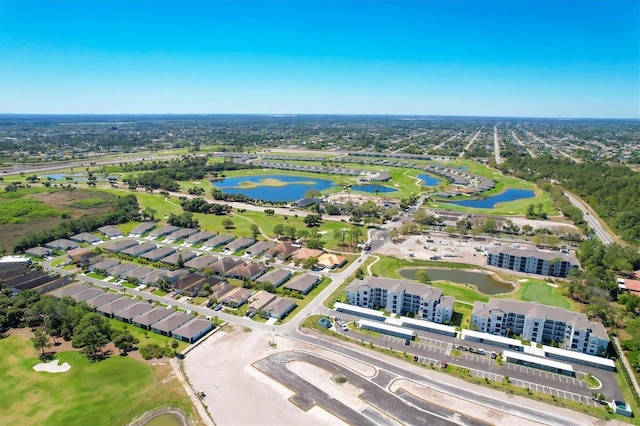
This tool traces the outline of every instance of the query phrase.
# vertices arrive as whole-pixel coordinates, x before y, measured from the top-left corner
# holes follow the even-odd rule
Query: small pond
[[[212,184],[223,192],[231,194],[243,194],[251,198],[274,202],[277,201],[295,201],[304,198],[306,193],[312,189],[321,191],[337,185],[333,181],[326,179],[314,178],[303,176],[279,175],[270,175],[268,176],[248,176],[228,178],[212,181]]]
[[[486,209],[494,208],[498,203],[515,201],[522,199],[533,198],[535,194],[532,190],[516,189],[507,189],[502,193],[484,198],[458,201],[448,201],[448,203],[467,207],[480,208],[488,208]]]
[[[183,421],[177,414],[173,413],[163,413],[154,416],[144,423],[144,426],[183,426]]]
[[[397,192],[398,189],[381,185],[373,184],[366,184],[362,185],[355,185],[351,187],[351,190],[356,191],[360,191],[370,193],[384,193]]]
[[[55,173],[39,176],[40,179],[44,179],[58,181],[66,181],[69,176],[72,180],[80,182],[86,181],[88,179],[84,173],[79,172],[77,173],[70,174],[68,173]],[[99,176],[94,174],[97,181],[103,181],[108,179],[101,175]],[[108,178],[113,178],[117,179],[120,177],[117,175],[109,175]]]
[[[431,186],[431,187],[439,185],[439,183],[442,181],[439,179],[426,174],[418,174],[417,177],[421,180],[423,185],[426,186]]]
[[[514,291],[513,285],[495,279],[492,274],[455,269],[421,268],[406,268],[399,271],[400,275],[407,279],[414,280],[418,271],[422,269],[426,270],[432,281],[448,281],[461,284],[470,284],[476,286],[479,292],[488,295],[492,295]]]

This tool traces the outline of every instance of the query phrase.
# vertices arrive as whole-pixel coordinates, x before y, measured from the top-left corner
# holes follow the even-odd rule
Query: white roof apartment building
[[[577,259],[573,256],[567,253],[538,250],[532,247],[517,248],[500,246],[498,247],[493,247],[487,250],[487,264],[516,271],[541,275],[559,277],[566,277],[571,269],[579,266]]]
[[[417,318],[442,324],[450,323],[453,312],[454,298],[449,296],[442,296],[442,290],[428,285],[413,283],[408,281],[369,276],[362,280],[354,280],[346,289],[347,300],[349,304],[371,309],[382,308],[391,313],[402,315],[411,312]]]
[[[607,350],[609,338],[603,325],[598,322],[590,322],[585,314],[571,311],[561,308],[543,305],[535,302],[527,302],[491,298],[488,303],[474,302],[471,321],[471,325],[478,331],[502,336],[517,335],[526,340],[539,343],[557,342],[564,349],[595,355],[600,355]]]

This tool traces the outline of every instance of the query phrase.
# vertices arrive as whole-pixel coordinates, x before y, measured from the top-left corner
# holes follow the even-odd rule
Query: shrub
[[[140,347],[140,353],[143,358],[147,360],[154,358],[171,357],[175,356],[175,350],[168,346],[162,347],[156,344],[150,344]]]

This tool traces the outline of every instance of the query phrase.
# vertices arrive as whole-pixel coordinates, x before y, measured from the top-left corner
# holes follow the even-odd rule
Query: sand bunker
[[[43,371],[51,373],[61,373],[69,371],[71,367],[68,363],[65,362],[58,366],[59,360],[54,360],[48,363],[41,363],[37,364],[32,368],[36,371]]]

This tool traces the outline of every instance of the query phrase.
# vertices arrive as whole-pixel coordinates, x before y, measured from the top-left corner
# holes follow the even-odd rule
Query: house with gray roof
[[[158,321],[151,325],[151,330],[156,333],[169,337],[171,336],[173,331],[181,326],[185,324],[194,318],[194,316],[181,312],[176,312]]]
[[[276,245],[274,242],[268,241],[260,241],[250,246],[245,250],[245,254],[252,256],[259,256]]]
[[[255,239],[246,237],[243,237],[236,239],[227,244],[223,247],[223,251],[226,250],[232,253],[239,251],[246,248],[255,243]]]
[[[119,311],[114,313],[114,318],[118,320],[123,321],[127,323],[132,323],[133,319],[155,308],[151,303],[145,302],[138,302],[134,304]]]
[[[209,255],[200,256],[185,262],[184,266],[193,269],[202,270],[206,268],[215,262],[219,259],[217,256]]]
[[[131,236],[139,237],[143,235],[156,227],[156,223],[154,222],[143,222],[138,225],[131,230],[129,234]]]
[[[313,274],[304,273],[295,277],[284,285],[284,288],[291,290],[296,291],[304,295],[308,294],[321,280],[320,276]]]
[[[126,272],[130,270],[134,269],[138,266],[137,265],[130,263],[123,263],[115,266],[107,270],[107,271],[109,275],[114,277],[125,278],[126,276]]]
[[[131,323],[136,326],[150,331],[152,325],[161,320],[176,312],[172,309],[156,307],[142,314],[137,316],[131,320]]]
[[[177,339],[190,343],[194,343],[209,332],[214,329],[214,324],[209,320],[202,318],[196,318],[191,321],[174,330],[172,336]]]
[[[100,247],[107,251],[118,253],[130,248],[139,245],[138,241],[129,239],[123,240],[118,240],[111,242],[105,244]]]
[[[120,252],[121,254],[133,257],[138,257],[145,253],[149,252],[156,249],[158,247],[152,243],[142,243],[144,244],[135,245],[126,249],[125,249]]]
[[[51,253],[51,249],[44,247],[35,247],[25,250],[25,254],[38,258],[43,258],[50,255]]]
[[[66,239],[56,239],[58,240],[51,241],[45,244],[45,247],[56,250],[60,250],[65,251],[77,248],[79,247],[77,243],[73,241]]]
[[[266,282],[270,283],[276,287],[278,287],[288,280],[292,276],[292,271],[287,269],[277,268],[261,276],[257,280],[257,282],[262,283],[266,283]]]
[[[251,290],[244,288],[240,287],[236,287],[230,291],[223,296],[219,298],[220,303],[230,307],[237,308],[245,304],[248,299],[251,295]]]
[[[172,242],[181,240],[198,233],[198,229],[188,228],[182,228],[178,230],[168,235],[167,235],[165,240],[168,242]]]
[[[194,245],[192,244],[197,244],[211,239],[215,237],[215,233],[205,231],[201,231],[197,233],[188,237],[184,240],[184,243]]]
[[[225,295],[232,290],[236,288],[236,287],[232,285],[225,281],[223,281],[211,287],[210,300],[219,300]]]
[[[113,319],[115,313],[132,306],[137,303],[136,299],[125,297],[121,297],[113,301],[100,306],[96,307],[96,312]]]
[[[532,342],[541,343],[557,342],[564,349],[600,356],[608,349],[609,339],[606,330],[599,322],[590,322],[585,314],[557,307],[543,305],[536,302],[526,302],[514,300],[490,298],[487,303],[476,301],[473,306],[471,324],[478,331],[502,336],[515,335]]]
[[[111,225],[107,225],[99,228],[97,230],[101,233],[107,238],[111,239],[118,238],[123,236],[122,232],[118,227]]]
[[[80,303],[81,302],[85,302],[95,297],[104,293],[104,290],[92,287],[84,291],[71,295],[71,299],[72,297],[76,302]]]
[[[62,287],[52,293],[51,295],[58,298],[70,297],[77,293],[82,292],[92,287],[84,284],[77,283],[72,285]]]
[[[248,300],[249,306],[248,310],[255,312],[262,310],[270,303],[276,298],[275,294],[262,290],[259,291],[252,295]]]
[[[169,246],[165,247],[160,247],[153,250],[140,255],[140,258],[145,259],[151,262],[155,262],[160,260],[176,252],[177,251],[174,247]]]
[[[118,299],[122,296],[118,293],[105,292],[93,298],[86,301],[87,304],[93,308],[97,308],[108,303],[110,303],[117,299]]]
[[[100,237],[96,235],[91,233],[84,232],[72,236],[71,235],[70,240],[80,243],[93,244],[93,243],[103,241]]]
[[[161,259],[160,261],[167,264],[175,266],[179,264],[181,258],[184,264],[190,260],[194,259],[197,255],[196,253],[189,251],[179,251]]]
[[[265,273],[266,267],[262,264],[251,262],[246,262],[238,265],[229,271],[227,275],[230,277],[242,280],[252,281],[256,279]]]
[[[150,233],[149,231],[148,237],[155,239],[156,238],[165,237],[170,234],[179,230],[180,228],[176,226],[171,225],[167,225],[159,228],[153,229]]]
[[[372,309],[383,308],[388,312],[400,315],[408,313],[413,314],[416,318],[442,324],[448,324],[451,320],[455,299],[450,296],[443,296],[441,289],[427,285],[404,280],[368,276],[362,280],[355,280],[345,288],[348,303],[352,305]]]
[[[281,320],[284,318],[297,307],[297,303],[291,299],[281,297],[277,297],[263,309],[266,313],[268,317],[275,318]]]
[[[167,274],[168,276],[169,271],[164,269],[153,269],[152,271],[140,278],[140,283],[149,286],[156,285],[162,280],[167,279]]]
[[[204,242],[202,246],[212,248],[214,249],[218,247],[222,246],[234,240],[235,239],[232,235],[226,234],[221,234]]]
[[[187,292],[191,294],[196,294],[200,289],[202,285],[201,283],[205,280],[204,276],[196,274],[191,274],[181,278],[171,285],[176,293],[181,294]]]
[[[140,266],[126,272],[124,278],[128,280],[134,280],[137,284],[142,284],[143,278],[148,274],[154,271],[152,268],[144,266]]]
[[[89,266],[89,271],[98,273],[106,276],[107,271],[116,266],[120,264],[120,261],[116,259],[106,259]]]

